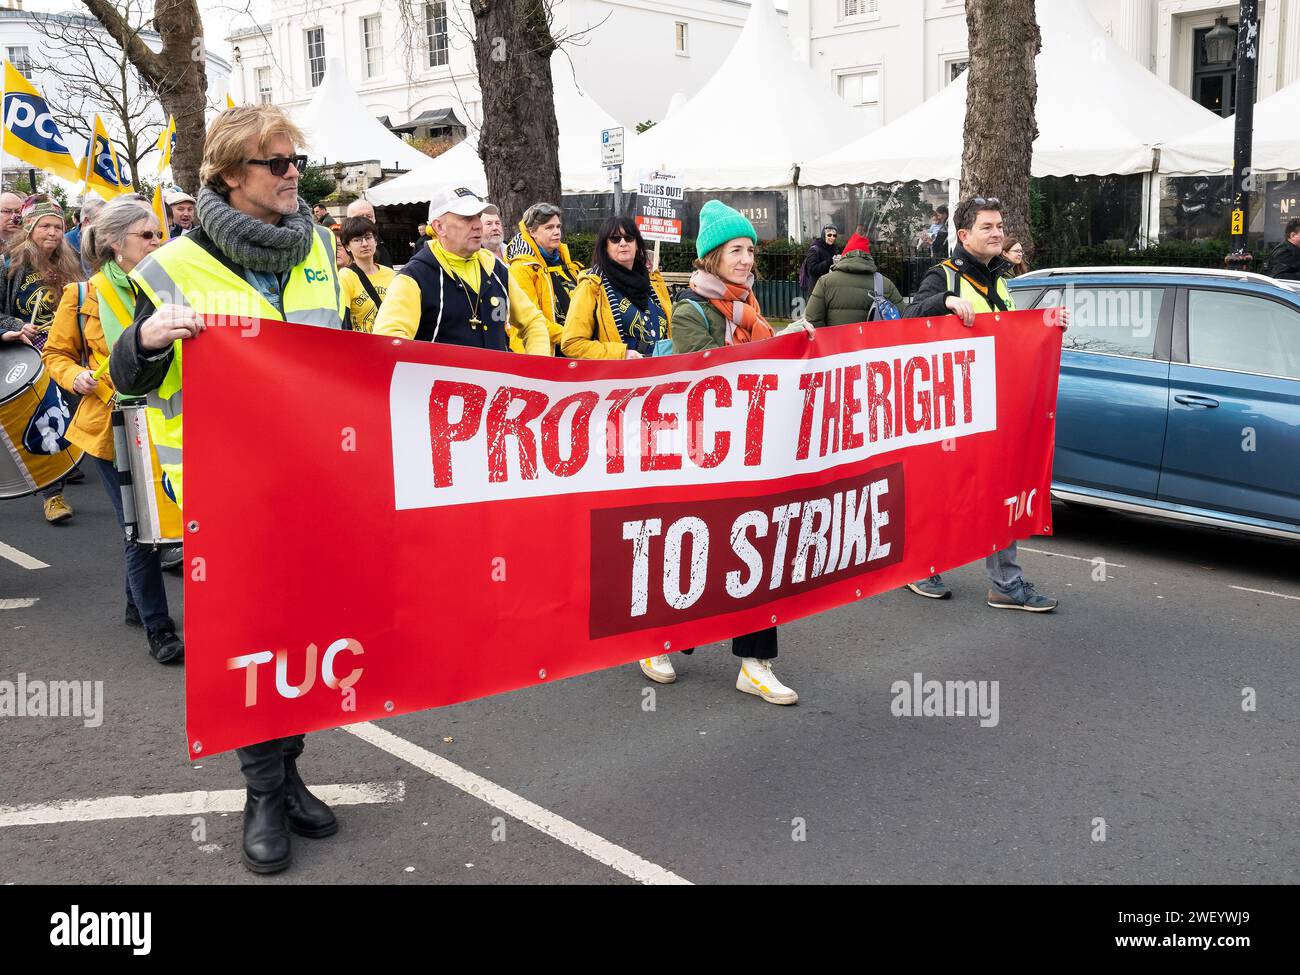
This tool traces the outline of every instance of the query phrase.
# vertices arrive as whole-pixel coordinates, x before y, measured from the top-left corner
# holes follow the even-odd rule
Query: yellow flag
[[[234,102],[228,93],[226,96],[226,104],[228,109],[236,107]]]
[[[169,238],[169,231],[167,213],[164,204],[161,182],[154,189],[152,204],[152,208],[161,228],[162,239],[165,243]]]
[[[173,115],[169,116],[167,125],[161,134],[155,146],[161,153],[158,169],[158,175],[170,166],[172,154],[175,144],[176,129]]]
[[[83,179],[84,173],[70,152],[62,134],[54,120],[44,96],[6,59],[4,65],[3,132],[3,149],[6,154],[75,183]]]
[[[85,189],[96,191],[106,200],[110,200],[119,195],[132,190],[131,185],[122,173],[113,144],[109,139],[100,117],[95,114],[92,141],[88,149]]]

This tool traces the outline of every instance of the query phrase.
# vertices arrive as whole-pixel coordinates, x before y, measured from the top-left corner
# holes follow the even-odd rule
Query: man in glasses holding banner
[[[175,502],[183,506],[182,448],[182,359],[184,343],[209,325],[235,325],[256,339],[256,318],[341,329],[345,318],[331,231],[313,221],[311,211],[298,194],[298,181],[307,159],[296,150],[306,140],[283,110],[266,104],[228,109],[209,128],[200,175],[196,228],[144,258],[130,275],[138,294],[134,321],[113,347],[110,370],[115,387],[126,395],[150,394],[150,431]],[[248,787],[243,829],[243,863],[254,873],[273,873],[287,868],[291,860],[289,830],[312,838],[330,836],[339,828],[331,809],[309,792],[295,766],[304,746],[303,734],[240,748],[237,755]]]
[[[954,313],[967,328],[973,326],[975,314],[1016,309],[1003,275],[1011,266],[1001,255],[1005,235],[1001,201],[996,197],[974,196],[960,203],[953,218],[958,240],[951,257],[927,271],[905,312],[905,317],[939,317]],[[986,604],[993,608],[1022,610],[1037,613],[1052,612],[1059,601],[1036,591],[1032,583],[1025,579],[1016,559],[1016,542],[985,559],[990,583]],[[938,573],[905,587],[918,595],[936,599],[950,598],[951,592]]]

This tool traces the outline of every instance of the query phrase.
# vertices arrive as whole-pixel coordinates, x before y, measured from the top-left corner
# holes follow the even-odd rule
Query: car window
[[[1155,337],[1165,295],[1164,288],[1069,287],[1049,289],[1037,305],[1044,308],[1063,305],[1070,310],[1069,326],[1062,339],[1062,349],[1137,357],[1154,358]]]
[[[1261,374],[1300,378],[1300,313],[1279,302],[1256,296],[1232,292],[1192,289],[1188,296],[1188,360],[1190,364]]]

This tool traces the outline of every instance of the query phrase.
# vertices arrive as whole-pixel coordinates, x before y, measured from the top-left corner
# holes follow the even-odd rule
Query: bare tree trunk
[[[165,111],[175,117],[176,125],[176,149],[172,159],[173,180],[191,193],[198,189],[198,176],[205,143],[207,78],[202,23],[196,0],[157,0],[154,6],[154,24],[162,39],[162,51],[155,53],[140,39],[114,6],[106,0],[84,0],[85,5],[123,49],[143,81],[157,92]]]
[[[544,201],[560,204],[561,186],[558,153],[558,136],[550,61],[556,46],[550,27],[550,3],[546,0],[470,0],[475,24],[474,50],[482,95],[483,119],[479,139],[479,152],[487,175],[489,198],[499,207],[507,227],[518,221],[529,204]]]
[[[1032,144],[1037,135],[1035,112],[1037,90],[1035,58],[1042,44],[1034,10],[1034,0],[966,0],[966,12],[970,53],[962,164],[961,197],[977,195],[1000,197],[1007,234],[1022,241],[1028,255],[1033,253],[1029,209],[1029,186]]]

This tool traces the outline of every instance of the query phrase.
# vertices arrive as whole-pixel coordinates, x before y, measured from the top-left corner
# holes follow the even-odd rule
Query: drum
[[[169,490],[150,437],[145,398],[126,398],[119,396],[112,415],[116,467],[121,488],[127,541],[147,546],[182,544],[182,514]]]
[[[0,451],[0,499],[25,497],[58,482],[75,468],[83,454],[83,450],[63,438],[72,420],[73,412],[62,392],[45,371],[40,353],[24,342],[0,342],[0,438],[5,449]]]

